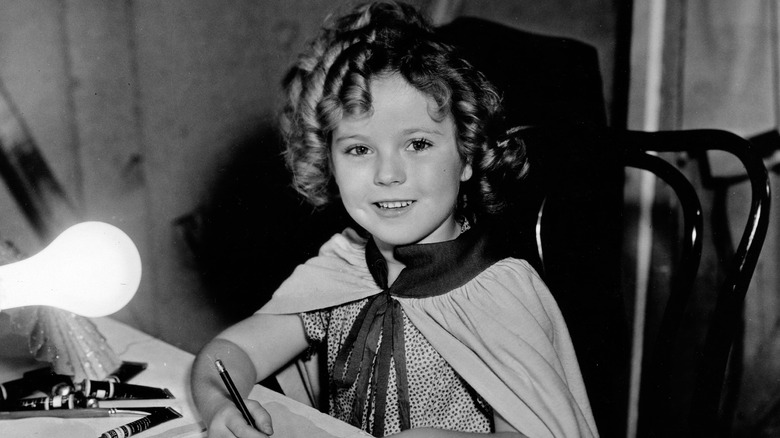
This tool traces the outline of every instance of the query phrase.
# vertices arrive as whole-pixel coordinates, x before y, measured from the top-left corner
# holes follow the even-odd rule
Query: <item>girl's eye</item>
[[[411,141],[407,149],[419,152],[429,148],[434,145],[429,141],[425,139],[416,139]]]
[[[368,147],[361,145],[357,145],[349,148],[346,151],[347,154],[356,156],[360,156],[368,154],[370,151]]]

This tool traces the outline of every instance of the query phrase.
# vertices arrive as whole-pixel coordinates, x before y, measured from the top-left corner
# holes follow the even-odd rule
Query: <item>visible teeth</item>
[[[406,207],[412,204],[412,201],[396,201],[392,202],[378,202],[377,205],[381,208],[388,209],[397,208],[401,208]]]

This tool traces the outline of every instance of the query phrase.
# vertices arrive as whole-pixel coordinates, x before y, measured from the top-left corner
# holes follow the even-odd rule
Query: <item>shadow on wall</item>
[[[193,256],[194,268],[198,270],[214,308],[230,320],[240,320],[252,314],[268,300],[282,281],[291,274],[295,266],[316,255],[319,248],[332,234],[339,232],[350,223],[340,203],[321,209],[314,209],[290,186],[291,177],[281,156],[282,142],[275,127],[260,125],[246,134],[230,148],[231,156],[227,163],[219,169],[219,174],[206,203],[197,211],[181,218],[176,222],[182,229]]]

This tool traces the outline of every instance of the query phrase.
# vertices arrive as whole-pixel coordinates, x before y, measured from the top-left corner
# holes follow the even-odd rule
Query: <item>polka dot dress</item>
[[[492,409],[452,368],[436,351],[404,314],[404,337],[410,408],[411,428],[429,427],[456,431],[489,433],[492,429]],[[328,309],[301,314],[307,335],[313,347],[325,341],[327,347],[327,359],[328,371],[331,376],[336,357],[357,316],[368,300],[367,299]],[[348,422],[355,397],[355,384],[350,388],[335,390],[332,384],[329,399],[329,409],[332,416]],[[395,368],[391,363],[384,433],[388,435],[401,431],[397,400]],[[371,403],[367,403],[366,412],[362,416],[363,420],[362,429],[369,430],[373,420],[372,412],[368,412]]]

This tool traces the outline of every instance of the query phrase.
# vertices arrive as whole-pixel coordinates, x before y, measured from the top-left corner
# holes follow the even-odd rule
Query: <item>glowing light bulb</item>
[[[0,310],[31,305],[46,305],[56,307],[88,317],[104,316],[116,312],[126,305],[137,291],[141,276],[141,260],[138,250],[130,238],[118,228],[102,222],[83,222],[67,229],[39,253],[26,259],[0,267]]]

